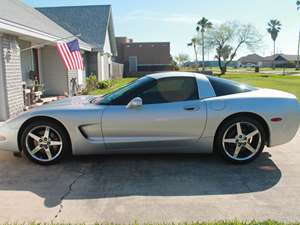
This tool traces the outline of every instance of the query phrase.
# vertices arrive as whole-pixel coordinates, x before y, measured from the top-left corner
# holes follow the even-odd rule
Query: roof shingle
[[[90,6],[77,6],[55,7],[38,8],[36,9],[64,28],[70,32],[75,35],[81,34],[81,39],[86,42],[101,48],[103,48],[105,41],[106,31],[108,27],[111,14],[111,5],[92,5]]]

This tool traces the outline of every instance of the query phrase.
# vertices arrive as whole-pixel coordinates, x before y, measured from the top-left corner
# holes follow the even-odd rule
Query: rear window
[[[256,90],[256,88],[243,84],[228,80],[210,76],[207,76],[216,94],[216,96],[223,96],[241,93],[249,92],[255,90]]]

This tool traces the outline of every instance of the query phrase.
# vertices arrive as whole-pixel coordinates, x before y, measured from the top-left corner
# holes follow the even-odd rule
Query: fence
[[[124,66],[123,64],[115,63],[117,62],[112,62],[112,78],[115,79],[119,79],[123,77],[124,70]]]

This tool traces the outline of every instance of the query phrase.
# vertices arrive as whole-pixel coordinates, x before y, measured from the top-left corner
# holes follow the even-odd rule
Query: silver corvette
[[[267,89],[258,89],[223,79],[199,74],[174,72],[175,73],[162,73],[145,76],[110,94],[103,97],[83,96],[70,98],[54,102],[34,109],[4,123],[0,128],[0,149],[17,153],[21,152],[34,162],[47,165],[57,162],[69,153],[76,155],[128,153],[211,153],[216,152],[231,162],[240,163],[250,162],[259,156],[265,146],[271,147],[289,142],[295,135],[299,127],[300,119],[300,109],[297,99],[294,95],[279,91]]]

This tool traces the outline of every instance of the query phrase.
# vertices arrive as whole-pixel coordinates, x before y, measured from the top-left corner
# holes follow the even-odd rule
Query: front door
[[[107,107],[104,112],[102,120],[102,127],[106,148],[111,151],[122,151],[126,150],[136,152],[148,150],[152,152],[156,150],[159,152],[169,148],[171,152],[184,147],[188,147],[198,141],[202,134],[206,123],[206,105],[199,98],[197,84],[195,78],[191,77],[172,77],[153,81],[144,85],[144,87],[136,89],[134,94],[126,95],[127,100],[122,99]],[[143,106],[136,108],[129,108],[125,105],[134,97],[141,97],[143,100]]]

